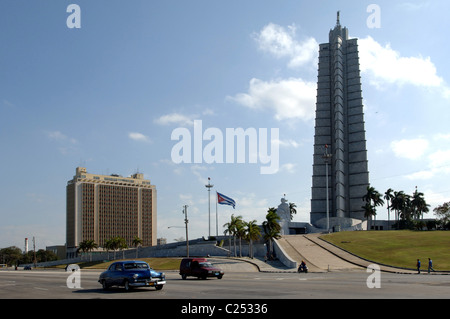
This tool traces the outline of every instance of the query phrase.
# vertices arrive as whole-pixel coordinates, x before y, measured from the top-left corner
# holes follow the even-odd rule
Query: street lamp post
[[[187,209],[188,205],[184,205],[183,210],[183,214],[185,215],[185,219],[186,235],[186,257],[189,257],[189,247],[188,230],[188,224]]]
[[[325,145],[325,153],[322,158],[325,160],[326,168],[326,205],[327,225],[327,232],[329,233],[330,226],[329,207],[329,195],[328,168],[329,161],[332,157],[332,154],[329,154],[328,151],[328,145]]]

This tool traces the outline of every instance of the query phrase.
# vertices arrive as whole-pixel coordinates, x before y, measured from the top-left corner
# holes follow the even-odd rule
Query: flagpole
[[[208,216],[209,214],[208,223],[208,240],[210,236],[211,238],[211,232],[210,228],[211,224],[210,219],[210,189],[214,186],[210,184],[210,177],[208,177],[208,184],[204,186],[207,188],[208,188]]]
[[[217,190],[216,193],[216,237],[218,237],[218,201]]]

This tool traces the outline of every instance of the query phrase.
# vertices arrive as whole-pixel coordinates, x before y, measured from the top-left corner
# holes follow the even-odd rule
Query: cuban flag
[[[233,206],[233,209],[235,209],[235,206],[236,204],[234,200],[220,193],[216,192],[217,194],[217,200],[218,204],[224,205],[228,205]]]

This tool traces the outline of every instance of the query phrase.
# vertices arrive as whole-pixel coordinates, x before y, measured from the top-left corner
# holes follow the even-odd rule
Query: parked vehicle
[[[208,277],[215,277],[220,279],[224,276],[224,271],[214,266],[205,258],[184,258],[180,264],[180,274],[183,280],[190,276],[205,279]]]
[[[134,287],[151,286],[156,288],[156,290],[161,290],[166,283],[165,278],[165,274],[154,270],[144,261],[119,261],[111,264],[108,269],[100,274],[98,282],[100,283],[105,290],[112,286],[123,286],[127,292]]]

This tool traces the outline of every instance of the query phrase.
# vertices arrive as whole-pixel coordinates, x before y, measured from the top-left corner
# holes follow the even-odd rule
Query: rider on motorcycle
[[[298,272],[305,272],[307,271],[307,267],[305,262],[302,260],[301,264],[299,265]]]

